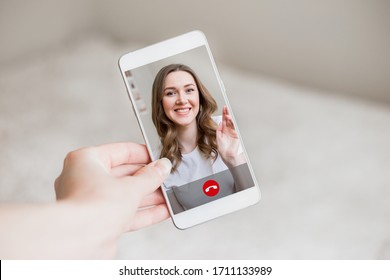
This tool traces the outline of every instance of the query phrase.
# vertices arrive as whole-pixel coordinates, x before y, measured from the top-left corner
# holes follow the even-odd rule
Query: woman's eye
[[[194,89],[193,88],[189,88],[188,90],[187,88],[187,93],[190,93],[194,91]]]
[[[174,92],[170,91],[168,92],[166,92],[165,95],[168,96],[173,96],[174,94]]]

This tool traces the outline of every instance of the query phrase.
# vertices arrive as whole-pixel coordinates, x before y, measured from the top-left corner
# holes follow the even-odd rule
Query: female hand
[[[161,192],[158,188],[169,174],[171,167],[170,160],[162,159],[145,166],[150,160],[145,146],[132,143],[117,143],[82,149],[69,153],[65,159],[62,173],[55,182],[56,195],[58,200],[80,202],[84,204],[99,205],[106,212],[101,214],[107,218],[106,222],[112,227],[119,227],[121,232],[138,229],[155,223],[170,217]]]
[[[0,224],[5,227],[0,232],[0,258],[41,259],[72,259],[111,258],[115,256],[117,240],[123,232],[138,229],[161,221],[169,217],[168,211],[161,193],[158,188],[170,173],[171,165],[170,160],[164,159],[148,164],[150,160],[145,146],[132,143],[118,143],[82,149],[69,153],[65,159],[62,172],[55,183],[57,202],[13,205],[0,205]]]
[[[228,106],[224,106],[222,112],[222,121],[219,125],[216,134],[218,149],[218,151],[226,165],[230,168],[234,167],[241,164],[245,162],[242,152],[240,155],[239,153],[240,143],[237,132],[236,132],[232,118],[227,107]]]

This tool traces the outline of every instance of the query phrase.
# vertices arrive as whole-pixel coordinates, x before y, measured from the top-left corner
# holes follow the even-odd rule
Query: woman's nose
[[[184,92],[180,92],[178,95],[178,97],[176,101],[176,104],[185,104],[187,103],[187,99],[185,94]]]

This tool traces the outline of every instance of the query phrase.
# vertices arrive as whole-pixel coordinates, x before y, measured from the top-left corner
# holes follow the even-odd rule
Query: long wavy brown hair
[[[217,103],[192,69],[186,65],[180,64],[171,64],[162,68],[157,74],[154,81],[152,89],[152,119],[160,139],[162,145],[162,149],[160,153],[160,158],[165,157],[169,159],[173,164],[172,172],[176,171],[182,159],[179,143],[177,139],[177,129],[175,125],[165,114],[162,104],[165,82],[166,77],[171,73],[177,71],[184,71],[192,75],[195,81],[199,94],[199,112],[196,118],[197,122],[198,134],[197,144],[200,151],[206,158],[215,160],[218,155],[216,139],[216,134],[217,124],[212,120],[212,115],[217,109]]]

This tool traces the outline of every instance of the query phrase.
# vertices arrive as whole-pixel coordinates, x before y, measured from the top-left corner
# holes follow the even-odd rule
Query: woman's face
[[[193,76],[187,72],[183,71],[176,71],[169,73],[165,79],[163,90],[162,106],[167,117],[175,124],[179,126],[187,126],[196,122],[196,117],[199,111],[199,93]]]

